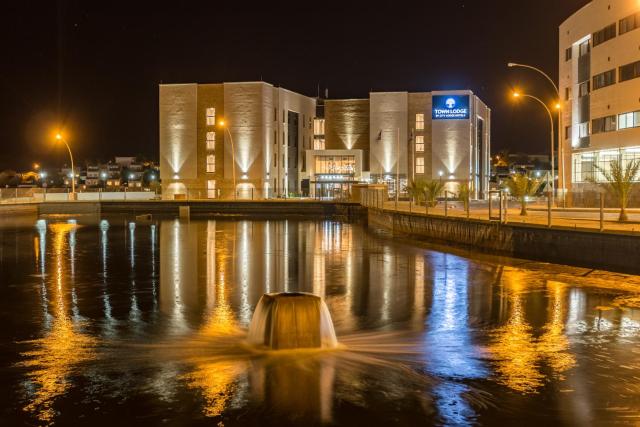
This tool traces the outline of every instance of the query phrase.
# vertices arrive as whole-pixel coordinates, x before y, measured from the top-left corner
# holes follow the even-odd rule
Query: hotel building
[[[160,151],[163,198],[216,198],[220,197],[265,198],[287,196],[293,194],[326,198],[345,196],[354,183],[387,182],[393,194],[398,181],[402,190],[411,179],[443,179],[451,191],[456,191],[457,182],[470,182],[473,198],[483,198],[488,189],[490,149],[490,109],[470,91],[456,91],[421,93],[397,92],[373,93],[367,99],[322,100],[322,108],[316,109],[319,100],[261,82],[210,84],[172,84],[160,86]]]
[[[603,181],[605,177],[595,166],[607,170],[610,166],[610,161],[620,159],[623,163],[640,158],[640,4],[637,0],[593,0],[561,24],[559,31],[559,49],[560,59],[559,74],[560,92],[564,99],[563,114],[564,133],[559,169],[560,189],[564,181],[567,189],[573,192],[580,192],[591,188],[590,180]]]

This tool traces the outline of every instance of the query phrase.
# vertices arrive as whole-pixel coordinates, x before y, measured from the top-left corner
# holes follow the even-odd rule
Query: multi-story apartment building
[[[454,192],[457,183],[470,182],[474,198],[482,198],[488,189],[490,170],[490,109],[470,91],[415,93],[404,92],[372,93],[367,99],[318,100],[261,82],[213,84],[176,84],[160,86],[160,165],[164,197],[248,197],[253,194],[263,197],[300,193],[316,197],[328,197],[348,191],[354,182],[387,182],[393,193],[398,184],[402,190],[411,179],[443,179]]]
[[[316,100],[264,82],[160,85],[160,166],[164,197],[187,196],[209,198],[236,196],[246,197],[253,192],[266,196],[283,195],[300,192],[298,175],[303,166],[303,152],[313,145],[313,118],[315,114]]]
[[[640,4],[637,0],[593,0],[562,23],[559,29],[560,82],[559,88],[564,101],[562,118],[564,126],[559,171],[559,187],[578,192],[590,188],[592,180],[601,181],[605,179],[601,171],[609,169],[611,160],[619,160],[625,163],[640,157]]]

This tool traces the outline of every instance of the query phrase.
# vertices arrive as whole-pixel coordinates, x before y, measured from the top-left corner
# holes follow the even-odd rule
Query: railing
[[[640,208],[626,208],[627,221],[620,221],[620,208],[616,205],[615,198],[600,192],[597,203],[590,203],[590,207],[574,207],[564,208],[551,206],[551,198],[546,195],[528,198],[525,203],[526,215],[521,215],[522,207],[521,202],[502,190],[490,191],[486,200],[473,200],[466,204],[451,193],[443,193],[432,206],[423,200],[394,201],[389,198],[384,190],[372,189],[363,189],[361,193],[361,205],[371,209],[402,212],[430,216],[447,217],[465,220],[477,220],[503,224],[527,224],[552,228],[577,229],[584,230],[622,232],[632,234],[640,234]],[[557,198],[557,206],[562,206],[562,198]]]
[[[72,194],[69,189],[63,188],[27,188],[20,187],[16,188],[6,188],[0,189],[0,204],[36,203],[43,202],[70,201],[73,200]],[[152,200],[161,197],[154,191],[131,191],[127,189],[116,191],[105,191],[101,189],[87,189],[75,193],[75,200],[80,201],[105,201],[112,200],[131,201]]]

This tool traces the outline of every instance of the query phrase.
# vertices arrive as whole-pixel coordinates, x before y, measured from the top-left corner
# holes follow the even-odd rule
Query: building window
[[[214,173],[215,171],[215,155],[211,154],[206,156],[206,172],[209,173]]]
[[[578,129],[578,136],[579,138],[583,138],[589,136],[589,122],[585,122],[577,125]]]
[[[566,87],[565,90],[565,99],[566,101],[570,100],[571,96],[571,87]]]
[[[206,109],[206,125],[209,126],[214,126],[215,124],[215,108],[211,107]]]
[[[315,156],[315,174],[327,174],[350,175],[355,174],[356,165],[355,156],[353,155],[346,155],[344,156]]]
[[[588,55],[590,52],[590,47],[589,40],[587,40],[579,45],[579,56],[582,57]]]
[[[590,90],[590,81],[586,81],[584,82],[579,84],[579,97],[583,97],[589,94]]]
[[[633,30],[640,26],[640,13],[636,13],[624,18],[619,21],[619,34],[621,35]]]
[[[631,112],[625,113],[618,115],[618,129],[625,129],[629,128],[640,127],[640,111]]]
[[[620,162],[623,169],[631,162],[640,160],[640,147],[629,147],[624,149],[603,150],[599,151],[576,153],[572,156],[573,169],[572,178],[574,183],[583,183],[595,180],[597,182],[607,182],[603,172],[610,172],[611,168],[611,163],[614,159]],[[637,176],[636,181],[640,180]]]
[[[566,126],[565,129],[565,139],[567,140],[571,138],[571,133],[572,127],[570,126]]]
[[[614,69],[598,74],[593,77],[593,90],[595,90],[608,86],[612,85],[616,83],[616,71],[617,70]]]
[[[217,197],[216,185],[216,181],[214,180],[207,180],[207,197],[211,199],[212,199]]]
[[[418,152],[424,152],[424,136],[419,135],[415,137],[415,151]]]
[[[323,119],[314,119],[313,124],[314,122],[314,135],[317,136],[321,136],[325,135],[325,120]]]
[[[424,114],[420,113],[416,114],[416,130],[424,130]]]
[[[206,133],[206,146],[207,150],[215,150],[215,132],[211,131]]]
[[[314,139],[314,145],[313,149],[316,150],[324,150],[325,148],[325,139],[323,138],[317,138],[319,139]]]
[[[592,38],[594,47],[616,37],[616,23],[614,23],[601,30],[594,33]]]
[[[616,121],[616,116],[615,115],[594,119],[592,121],[592,134],[596,134],[601,133],[615,131],[617,130]]]
[[[621,82],[633,79],[640,77],[640,61],[638,61],[633,63],[622,66],[619,69],[619,81]]]
[[[415,170],[416,174],[424,174],[424,157],[416,157],[416,166]]]
[[[565,61],[570,61],[572,58],[572,46],[565,50]]]

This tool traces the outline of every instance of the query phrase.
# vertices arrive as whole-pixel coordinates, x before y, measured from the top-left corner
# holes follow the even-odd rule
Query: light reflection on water
[[[20,343],[21,353],[7,356],[15,372],[14,385],[23,397],[5,412],[46,423],[76,416],[111,418],[126,408],[132,414],[141,400],[152,409],[150,420],[211,418],[273,424],[308,421],[347,424],[366,421],[371,424],[410,423],[417,420],[456,425],[503,421],[523,416],[592,422],[640,417],[637,356],[640,328],[638,296],[618,289],[621,277],[589,279],[584,270],[550,266],[519,267],[516,261],[485,257],[476,258],[419,248],[377,237],[358,225],[326,221],[161,221],[150,225],[104,219],[82,225],[58,218],[38,220],[34,229],[14,231],[29,244],[10,253],[7,248],[15,242],[1,234],[0,277],[5,284],[12,273],[5,267],[10,259],[22,271],[19,294],[11,294],[11,306],[24,306],[24,318],[15,312],[16,332],[6,340]],[[336,352],[298,353],[270,357],[248,350],[242,343],[254,308],[263,292],[309,291],[325,298],[344,348]],[[3,309],[8,311],[9,288],[1,288]],[[626,285],[640,284],[637,277],[625,277]],[[606,391],[609,407],[598,404]],[[547,406],[548,399],[557,401],[553,409]]]

